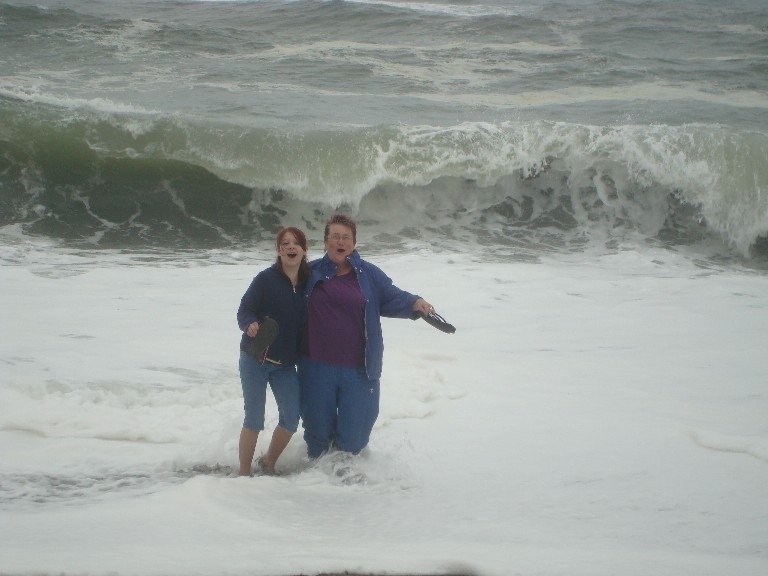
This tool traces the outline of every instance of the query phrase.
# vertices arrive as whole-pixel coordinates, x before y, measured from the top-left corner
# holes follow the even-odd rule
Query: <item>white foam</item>
[[[34,80],[27,81],[16,76],[12,83],[0,84],[0,96],[69,109],[86,109],[109,114],[139,114],[146,115],[157,114],[157,110],[148,109],[131,103],[117,102],[109,98],[104,97],[84,98],[50,93],[45,82]]]
[[[383,6],[427,14],[443,14],[455,17],[469,17],[473,18],[480,17],[497,16],[501,17],[518,16],[525,12],[531,11],[530,7],[526,10],[518,4],[507,6],[500,5],[494,6],[487,4],[449,4],[433,2],[419,2],[388,0],[348,0],[352,3]]]
[[[514,571],[555,575],[763,575],[766,565],[764,533],[768,468],[765,464],[768,363],[763,352],[768,314],[768,276],[728,269],[702,268],[682,254],[635,246],[604,256],[576,255],[542,259],[538,264],[484,262],[469,254],[407,253],[374,258],[399,286],[422,293],[459,331],[446,336],[420,321],[384,319],[385,351],[381,414],[368,451],[353,465],[366,481],[347,485],[332,473],[333,465],[307,466],[300,437],[294,437],[280,465],[287,476],[241,479],[218,475],[216,465],[235,466],[242,408],[236,362],[239,335],[233,312],[252,275],[269,261],[260,253],[212,254],[210,260],[181,255],[164,262],[116,252],[66,252],[51,246],[1,266],[0,339],[0,490],[2,511],[0,565],[5,573],[248,574],[258,576],[339,571],[405,573],[454,571],[502,576]],[[269,396],[267,433],[276,425],[276,407]],[[360,240],[371,243],[369,231],[361,225]],[[209,472],[198,476],[187,472],[197,465]]]

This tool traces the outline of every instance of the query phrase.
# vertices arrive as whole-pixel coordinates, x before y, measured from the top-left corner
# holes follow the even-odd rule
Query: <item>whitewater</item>
[[[768,124],[768,15],[763,2],[535,0],[323,1],[0,1],[0,545],[0,576],[281,576],[333,574],[495,576],[762,576],[768,572]],[[336,475],[333,455],[308,462],[300,433],[291,440],[274,477],[237,478],[237,441],[243,417],[235,312],[250,279],[274,260],[273,237],[282,226],[298,226],[308,234],[310,258],[321,257],[323,223],[338,210],[358,221],[358,249],[404,289],[425,297],[458,331],[445,335],[422,321],[385,319],[381,411],[368,448],[352,464],[358,482]],[[259,455],[278,418],[271,394]]]
[[[236,365],[239,333],[233,327],[235,306],[251,275],[268,263],[260,254],[222,254],[219,263],[180,258],[172,263],[148,264],[123,255],[71,256],[61,261],[2,267],[3,383],[2,387],[0,569],[3,574],[313,574],[332,572],[462,574],[761,575],[768,565],[768,446],[765,339],[768,310],[768,278],[750,271],[701,265],[682,255],[653,249],[598,256],[543,258],[541,262],[486,263],[465,255],[418,252],[375,259],[399,284],[424,294],[458,330],[448,336],[420,321],[386,320],[381,412],[369,448],[355,465],[368,482],[345,486],[325,464],[308,465],[302,438],[294,437],[280,463],[281,477],[231,478],[223,468],[236,466],[242,403]],[[269,397],[267,431],[276,425],[276,407]]]

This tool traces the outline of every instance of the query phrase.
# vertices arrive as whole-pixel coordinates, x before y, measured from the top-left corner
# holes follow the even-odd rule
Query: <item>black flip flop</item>
[[[255,337],[247,337],[246,343],[244,349],[248,355],[262,362],[266,352],[269,347],[277,338],[279,331],[279,327],[276,321],[269,317],[265,317],[264,321],[259,324],[259,328]]]
[[[456,328],[445,320],[445,319],[438,314],[432,310],[427,315],[422,314],[422,318],[428,323],[439,330],[443,332],[451,334],[456,332]]]

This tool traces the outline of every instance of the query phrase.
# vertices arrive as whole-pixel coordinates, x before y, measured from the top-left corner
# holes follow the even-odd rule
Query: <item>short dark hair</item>
[[[328,220],[325,227],[324,236],[324,240],[328,240],[330,226],[334,224],[338,224],[346,226],[350,228],[352,232],[353,241],[356,243],[356,225],[354,221],[348,216],[343,214],[335,214]]]

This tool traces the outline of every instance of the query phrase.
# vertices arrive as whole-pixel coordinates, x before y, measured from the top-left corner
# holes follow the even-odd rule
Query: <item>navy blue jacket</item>
[[[270,346],[267,355],[268,359],[286,365],[296,364],[298,356],[298,348],[300,333],[306,318],[303,297],[303,285],[297,286],[295,290],[290,280],[276,264],[258,273],[243,296],[237,312],[237,321],[240,329],[244,331],[239,349],[243,350],[247,337],[245,330],[254,320],[260,323],[268,316],[275,320],[280,328],[277,338]]]
[[[379,379],[382,371],[384,344],[380,316],[417,319],[420,315],[411,309],[419,296],[407,292],[395,286],[390,278],[378,267],[360,257],[359,253],[355,250],[346,258],[355,270],[360,287],[365,300],[365,365],[367,377],[371,380]],[[337,265],[326,255],[311,262],[312,274],[307,284],[305,295],[308,303],[315,285],[320,281],[329,280],[336,275]]]

